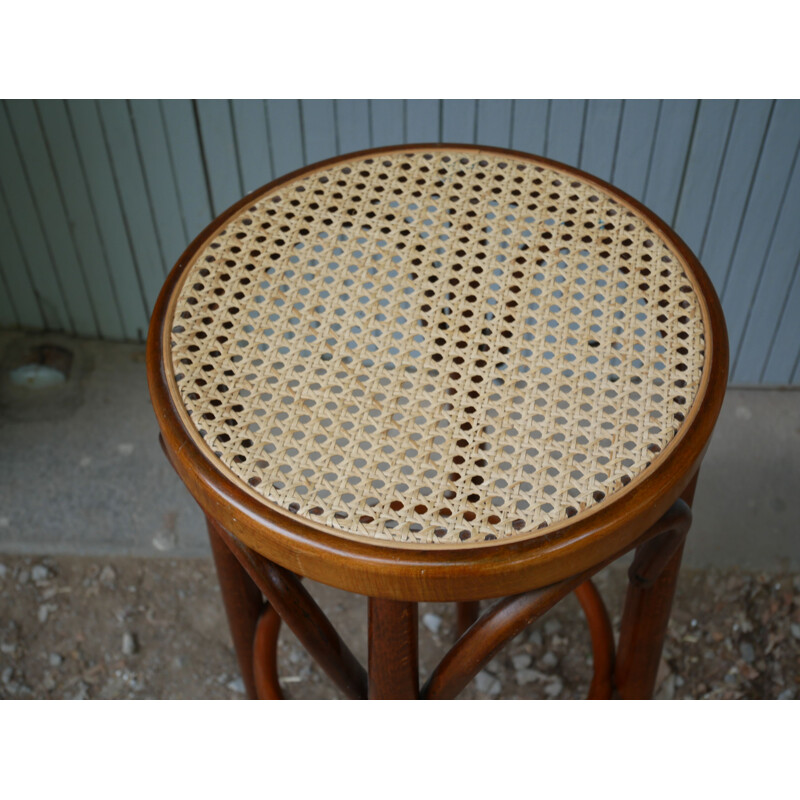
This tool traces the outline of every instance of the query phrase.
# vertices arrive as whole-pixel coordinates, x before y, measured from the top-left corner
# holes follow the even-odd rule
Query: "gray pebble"
[[[177,537],[175,533],[167,531],[158,531],[152,539],[153,546],[158,550],[163,552],[175,549],[177,542]]]
[[[495,657],[486,664],[485,669],[489,672],[496,674],[502,670],[503,666],[501,661],[499,657]]]
[[[0,674],[0,678],[2,682],[7,684],[10,683],[14,673],[13,667],[6,667]]]
[[[22,585],[26,584],[30,578],[30,574],[28,570],[24,569],[19,571],[17,578],[17,582]]]
[[[54,652],[50,654],[48,658],[48,662],[51,667],[59,667],[63,662],[63,657],[59,654]]]
[[[490,696],[497,696],[502,690],[502,686],[499,680],[487,672],[482,670],[475,677],[476,686],[479,691]]]
[[[561,678],[555,677],[550,680],[544,687],[544,694],[548,697],[553,699],[559,696],[563,690],[564,687]]]
[[[659,688],[658,692],[656,694],[656,698],[662,700],[675,700],[676,686],[675,674],[669,674],[665,679]]]
[[[526,654],[523,653],[512,656],[512,663],[515,670],[520,670],[529,667],[532,662],[532,657]]]
[[[552,652],[548,651],[543,655],[539,661],[539,665],[547,669],[553,669],[558,663],[558,657]]]
[[[748,642],[742,642],[739,647],[739,651],[744,661],[750,664],[755,660],[755,654],[753,646]]]
[[[790,626],[791,633],[794,638],[800,640],[800,624],[796,623],[792,623]]]
[[[133,655],[138,651],[138,644],[135,635],[129,632],[124,632],[122,640],[122,650],[123,654],[128,656]]]
[[[109,565],[105,565],[100,572],[99,579],[102,584],[108,588],[111,588],[115,584],[117,575],[113,567]]]
[[[795,698],[796,690],[793,688],[788,688],[779,694],[777,697],[778,700],[792,700]]]
[[[499,679],[496,679],[494,683],[490,686],[487,692],[488,696],[493,697],[499,696],[502,692],[502,685]]]
[[[84,681],[80,681],[72,695],[72,699],[81,700],[85,700],[89,699],[89,687]]]
[[[528,668],[519,670],[518,670],[515,675],[518,685],[523,686],[533,682],[546,680],[550,677],[537,670]]]
[[[46,566],[40,565],[36,565],[32,568],[31,575],[32,579],[37,583],[48,581],[51,575],[50,570]]]
[[[553,635],[559,633],[562,629],[562,625],[558,619],[550,619],[545,622],[545,633],[548,635]]]
[[[7,575],[8,571],[7,565],[0,563],[0,579],[5,579]]]
[[[245,694],[245,686],[242,678],[240,677],[234,679],[227,683],[227,688],[232,692],[240,694]]]
[[[528,642],[538,648],[543,647],[543,638],[541,632],[538,630],[533,630],[528,637]]]
[[[443,620],[439,615],[430,612],[423,615],[422,621],[424,626],[435,635],[439,633]]]

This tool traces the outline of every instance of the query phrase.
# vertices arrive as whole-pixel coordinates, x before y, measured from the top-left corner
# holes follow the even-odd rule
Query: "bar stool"
[[[249,697],[280,698],[276,644],[283,620],[348,698],[454,698],[505,643],[574,590],[588,618],[595,660],[591,698],[647,698],[653,691],[700,464],[725,393],[728,355],[724,316],[708,277],[686,245],[653,213],[617,189],[581,171],[536,156],[488,147],[436,144],[389,147],[341,156],[294,172],[247,196],[211,223],[190,245],[168,277],[155,309],[148,339],[148,380],[165,453],[205,513],[235,647]],[[368,597],[369,655],[365,670],[301,582],[304,577]],[[417,648],[417,603],[449,600],[458,604],[458,640],[420,686]],[[634,555],[618,644],[591,576],[633,548]]]

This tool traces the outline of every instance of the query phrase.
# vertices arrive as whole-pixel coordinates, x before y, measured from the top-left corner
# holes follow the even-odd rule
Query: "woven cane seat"
[[[611,501],[654,468],[687,425],[703,374],[706,310],[690,270],[655,224],[616,194],[586,178],[530,157],[477,150],[430,147],[400,149],[340,160],[271,186],[217,230],[187,265],[168,308],[170,389],[188,430],[217,468],[267,505],[327,533],[381,543],[460,547],[541,535]]]

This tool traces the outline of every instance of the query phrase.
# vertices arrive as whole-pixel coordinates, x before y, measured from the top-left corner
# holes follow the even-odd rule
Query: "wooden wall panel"
[[[732,339],[732,382],[742,385],[796,385],[800,355],[800,164],[800,101],[733,100],[314,99],[310,100],[6,101],[0,107],[0,268],[0,327],[62,330],[78,335],[141,341],[146,334],[147,319],[165,275],[188,242],[214,217],[245,193],[303,165],[345,152],[404,142],[474,142],[535,152],[577,166],[617,185],[652,208],[697,251],[723,300]]]

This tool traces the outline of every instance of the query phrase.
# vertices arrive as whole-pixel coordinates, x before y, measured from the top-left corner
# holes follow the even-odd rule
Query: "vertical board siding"
[[[131,248],[138,266],[138,275],[147,314],[152,310],[163,282],[167,267],[154,221],[144,174],[138,152],[128,107],[125,101],[112,100],[98,103],[104,138],[108,148],[116,187],[119,195]]]
[[[305,150],[301,112],[301,100],[266,100],[268,131],[270,138],[272,158],[271,164],[274,175],[279,176],[293,171],[308,163]]]
[[[614,163],[610,178],[612,183],[635,198],[642,199],[645,193],[655,139],[655,132],[659,116],[660,102],[656,100],[624,101],[620,112],[620,122]]]
[[[733,255],[737,240],[737,233],[753,179],[773,106],[770,101],[744,101],[738,103],[734,113],[728,146],[720,172],[717,190],[710,213],[702,244],[698,254],[718,292],[722,290],[729,263]]]
[[[118,340],[144,340],[149,315],[167,270],[208,222],[246,193],[305,164],[373,146],[440,141],[486,144],[538,153],[594,173],[644,202],[677,231],[699,256],[723,301],[730,333],[732,381],[742,386],[799,384],[800,340],[800,101],[783,100],[625,100],[323,99],[319,100],[3,101],[0,111],[0,327],[57,330]]]
[[[521,151],[545,155],[548,123],[551,101],[547,100],[517,100],[514,105],[514,115],[512,121],[512,130],[511,147]]]
[[[165,129],[157,100],[139,100],[130,102],[130,112],[133,122],[134,134],[146,182],[152,214],[162,248],[165,267],[170,267],[178,258],[184,249],[188,237],[179,203],[175,177],[170,156]]]
[[[475,141],[486,145],[509,148],[510,146],[512,128],[513,100],[483,100],[478,103],[477,116],[477,128]]]
[[[546,135],[544,155],[555,160],[574,166],[579,166],[587,102],[582,100],[553,100],[550,106]]]
[[[46,187],[46,176],[41,174],[46,165],[38,163],[42,147],[37,147],[37,141],[19,142],[20,128],[25,136],[28,132],[32,103],[22,104],[18,101],[4,103],[0,116],[0,169],[13,227],[21,243],[47,327],[75,334],[95,329],[94,317],[85,292],[77,292],[75,283],[70,283],[76,267],[68,252],[56,259],[53,245],[48,237],[50,222],[43,214],[39,204],[43,197],[49,208],[50,202],[48,195],[55,193],[55,186]],[[16,118],[16,125],[12,125],[11,118],[12,112]],[[82,315],[76,324],[75,318],[78,314]]]
[[[270,139],[267,128],[266,106],[263,100],[233,100],[232,105],[235,137],[239,163],[239,170],[242,177],[243,193],[249,193],[271,181],[274,177],[271,164],[270,151]]]
[[[780,208],[774,235],[766,253],[764,263],[769,265],[769,269],[763,268],[754,296],[747,309],[739,349],[732,352],[731,366],[734,380],[739,383],[754,384],[759,383],[768,357],[773,333],[776,329],[776,319],[780,320],[788,293],[786,288],[791,286],[797,262],[800,257],[800,165],[796,153],[787,193]]]
[[[404,141],[405,121],[405,100],[379,100],[375,99],[370,101],[371,146],[376,147],[393,145]]]
[[[589,100],[586,110],[586,117],[578,166],[585,171],[608,180],[613,174],[622,117],[622,102],[613,100]]]
[[[440,100],[405,100],[405,122],[404,143],[424,143],[441,141],[441,131]]]
[[[94,101],[68,101],[67,108],[100,235],[108,260],[110,272],[119,304],[122,326],[127,340],[140,340],[147,329],[149,309],[146,303],[137,257],[111,161],[110,153],[107,147],[97,105]],[[137,249],[142,249],[137,241]]]
[[[5,328],[18,327],[39,329],[47,326],[39,304],[35,288],[30,276],[29,268],[21,249],[17,235],[12,224],[10,212],[5,199],[5,194],[0,184],[0,240],[3,244],[0,254],[0,274],[2,278],[0,289],[5,295],[4,307],[5,311],[2,323]]]
[[[800,103],[778,101],[774,109],[744,213],[737,232],[738,243],[725,280],[721,288],[721,297],[726,315],[733,364],[743,335],[748,311],[768,263],[768,253],[777,231],[780,209],[789,187],[789,175],[797,150],[800,127]],[[772,270],[776,266],[770,263]]]
[[[369,112],[369,100],[335,100],[335,104],[339,152],[344,153],[359,151],[371,147]]]
[[[681,236],[694,252],[699,252],[712,203],[712,199],[728,139],[735,105],[735,101],[702,101],[699,106],[694,133],[687,160],[673,226],[681,232]]]
[[[2,259],[0,259],[0,326],[11,329],[20,327],[20,320],[13,305],[11,295],[11,290],[3,268]]]
[[[338,155],[336,117],[336,110],[333,100],[301,100],[303,132],[305,147],[305,163],[312,163]]]
[[[196,106],[202,148],[211,194],[213,216],[217,215],[236,202],[244,193],[234,132],[232,106],[231,102],[226,100],[198,100]]]
[[[477,141],[476,133],[478,101],[474,100],[444,100],[442,108],[442,141],[450,143],[473,143]]]
[[[679,195],[688,152],[690,146],[695,116],[699,103],[695,101],[664,100],[661,104],[646,183],[643,196],[636,198],[641,200],[668,224],[672,223]]]
[[[34,101],[10,101],[7,105],[9,121],[14,132],[20,153],[25,165],[31,191],[45,235],[49,258],[57,265],[66,302],[69,311],[73,330],[78,336],[93,337],[99,335],[95,304],[83,265],[77,250],[72,228],[67,217],[65,201],[53,165]]]
[[[800,385],[800,370],[798,366],[800,361],[800,311],[800,264],[796,261],[792,283],[787,293],[786,301],[780,321],[771,342],[769,351],[761,378],[761,382],[767,385]]]
[[[85,278],[86,288],[94,310],[99,334],[105,337],[120,340],[126,338],[117,296],[111,277],[107,254],[99,234],[96,213],[87,189],[79,153],[76,146],[64,102],[46,102],[37,104],[40,108],[40,118],[58,185],[62,194],[63,205]]]
[[[177,100],[175,101],[159,101],[163,118],[179,201],[185,229],[187,243],[213,219],[211,194],[202,153],[194,107],[191,100]]]

